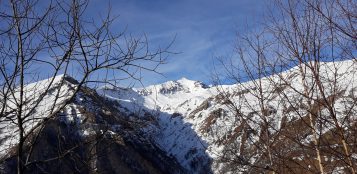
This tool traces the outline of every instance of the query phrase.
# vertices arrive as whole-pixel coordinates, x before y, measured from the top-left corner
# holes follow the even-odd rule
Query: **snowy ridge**
[[[31,130],[37,126],[39,122],[49,115],[54,112],[61,106],[63,102],[67,100],[71,95],[76,84],[69,83],[65,80],[63,75],[58,76],[33,83],[27,84],[24,88],[24,100],[26,104],[23,108],[24,115],[29,113],[29,117],[24,118],[24,130],[26,134]],[[0,117],[0,131],[1,129],[0,139],[2,143],[0,145],[0,157],[6,154],[10,148],[14,147],[18,142],[19,136],[17,132],[18,130],[16,117],[16,113],[12,113],[13,110],[16,109],[16,101],[20,94],[19,89],[16,89],[15,95],[15,99],[13,98],[7,99],[14,102],[6,102],[12,104],[7,106],[6,106],[5,110],[8,111],[8,117]],[[53,84],[48,88],[51,82]],[[45,93],[46,89],[47,91],[46,95]],[[34,110],[32,108],[36,106]]]
[[[139,88],[133,89],[137,92],[142,95],[150,95],[154,93],[167,94],[173,94],[177,92],[181,92],[190,93],[203,89],[207,88],[207,85],[206,85],[199,81],[193,81],[186,78],[182,78],[176,81],[170,81],[160,84],[156,85],[152,85],[145,88]]]
[[[322,93],[317,89],[310,95],[314,102],[310,104],[326,122],[316,122],[317,132],[320,136],[328,135],[335,127],[326,107],[320,106],[318,102],[322,94],[334,97],[334,109],[338,123],[345,131],[357,124],[357,110],[354,106],[357,100],[357,63],[353,60],[338,62],[322,62],[318,65],[313,62],[273,75],[247,82],[238,84],[209,87],[203,83],[184,78],[142,88],[127,89],[104,86],[96,90],[85,87],[79,91],[70,103],[62,111],[56,111],[73,94],[76,84],[70,77],[58,76],[53,78],[53,83],[46,94],[44,94],[52,78],[30,84],[25,87],[25,94],[26,104],[24,108],[25,114],[29,112],[29,117],[25,118],[25,133],[37,126],[39,122],[53,113],[57,113],[59,122],[63,126],[72,130],[68,137],[83,139],[103,133],[110,137],[120,137],[131,143],[132,147],[140,151],[144,144],[150,155],[160,153],[160,156],[145,156],[150,160],[162,163],[159,159],[164,160],[171,160],[166,164],[173,164],[179,173],[187,170],[191,173],[242,173],[246,172],[257,173],[262,172],[248,165],[264,166],[268,163],[267,159],[255,146],[263,141],[262,133],[269,132],[271,141],[276,142],[272,147],[284,154],[297,150],[304,150],[280,137],[280,133],[293,131],[295,136],[299,138],[301,145],[310,146],[313,137],[309,129],[300,124],[308,115],[306,98],[300,96],[304,91],[302,71],[304,71],[306,86],[312,86],[317,83],[312,79],[316,75],[304,66],[318,66],[320,74],[319,79],[324,88]],[[16,113],[10,112],[16,108],[16,98],[19,94],[17,90],[14,97],[9,99],[15,103],[4,108],[10,116],[1,118],[0,154],[2,158],[15,146],[18,140],[16,121]],[[337,165],[343,172],[346,168],[335,163],[340,159],[323,154],[323,158],[327,164]],[[298,153],[292,153],[288,160],[303,164],[307,157]],[[256,97],[260,92],[257,86],[260,82],[262,87],[263,103]],[[355,149],[351,149],[351,157],[355,158],[357,154]],[[232,159],[238,160],[242,165],[231,163]],[[35,111],[30,109],[37,104]],[[332,144],[332,147],[338,147],[338,144]],[[351,132],[352,138],[356,134]],[[264,128],[265,123],[270,125]],[[264,105],[264,111],[260,108]]]
[[[97,90],[98,93],[104,95],[109,98],[119,101],[121,106],[140,116],[140,113],[148,112],[155,116],[159,125],[154,132],[157,132],[153,136],[156,142],[170,155],[175,156],[182,165],[190,170],[193,161],[206,165],[209,165],[209,160],[205,154],[205,150],[208,145],[198,137],[196,132],[193,130],[190,122],[183,121],[183,117],[190,113],[193,109],[197,107],[205,100],[214,94],[215,90],[212,88],[208,88],[203,83],[182,78],[182,79],[175,81],[169,81],[162,84],[149,86],[145,88],[127,89],[121,89],[117,90],[106,87]]]
[[[45,80],[30,84],[25,87],[27,99],[26,109],[33,107],[33,103],[40,102],[35,111],[31,112],[25,125],[25,132],[28,136],[23,146],[24,152],[29,164],[37,163],[35,167],[30,167],[26,168],[26,172],[31,173],[36,173],[46,171],[45,173],[71,173],[75,171],[79,173],[88,173],[88,171],[94,171],[98,173],[123,173],[149,173],[153,172],[158,173],[187,173],[185,169],[180,165],[174,157],[167,156],[166,152],[153,143],[148,135],[153,122],[146,115],[145,119],[130,119],[118,110],[118,103],[98,95],[94,90],[84,86],[79,89],[77,93],[73,95],[78,83],[71,77],[58,76],[53,78],[53,85],[51,85],[47,93],[45,92],[52,79]],[[1,120],[1,139],[0,144],[1,152],[0,173],[13,173],[16,169],[16,149],[14,149],[19,142],[18,129],[15,125],[16,123],[16,115],[10,114],[8,118],[15,117],[13,120]],[[51,159],[43,163],[43,159]],[[72,155],[60,155],[68,153]],[[54,99],[58,96],[57,100]]]
[[[249,116],[253,121],[247,123],[254,133],[262,131],[259,110],[259,101],[254,94],[256,90],[255,84],[257,80],[234,85],[225,85],[209,88],[201,83],[183,78],[179,80],[137,89],[116,90],[114,89],[108,90],[104,88],[98,90],[99,93],[111,99],[118,100],[122,107],[128,112],[134,113],[142,117],[144,112],[149,112],[156,117],[158,124],[154,137],[155,141],[169,154],[175,156],[184,167],[196,173],[202,172],[208,164],[214,173],[224,173],[239,170],[231,167],[227,168],[225,163],[218,162],[224,150],[235,144],[239,145],[243,140],[242,133],[236,133],[240,129],[241,121],[227,104],[226,97],[240,108],[241,114]],[[273,134],[287,122],[299,119],[299,115],[308,114],[302,108],[298,113],[286,111],[293,105],[301,105],[305,102],[299,98],[299,93],[303,92],[299,67],[295,67],[284,72],[261,79],[264,96],[267,98],[265,115],[266,119],[272,126],[269,131]],[[348,95],[355,95],[357,75],[357,64],[352,60],[337,62],[321,62],[319,68],[323,85],[326,86],[325,94],[330,95],[334,89],[329,83],[335,81],[342,90],[341,96],[335,104],[337,113],[343,113],[344,106],[342,101],[349,100]],[[261,140],[258,133],[249,134],[253,142]],[[259,155],[248,158],[247,163],[256,163],[260,157]],[[338,114],[341,126],[348,126],[349,123],[343,122],[344,114]],[[304,67],[307,79],[311,78],[313,74]],[[332,125],[323,125],[324,129],[321,133],[329,131]],[[244,155],[238,148],[235,155]],[[293,99],[293,103],[287,102],[286,97]],[[309,143],[311,139],[309,135],[304,143]],[[318,97],[318,91],[312,98]],[[253,144],[246,143],[248,147]],[[327,112],[323,108],[322,113]],[[306,80],[310,83],[314,81]]]

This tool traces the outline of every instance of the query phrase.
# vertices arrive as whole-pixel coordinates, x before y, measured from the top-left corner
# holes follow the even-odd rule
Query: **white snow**
[[[221,154],[223,149],[223,144],[216,143],[220,140],[228,137],[240,122],[240,120],[232,110],[221,100],[216,98],[222,91],[226,92],[233,103],[240,107],[240,111],[246,115],[252,115],[248,123],[251,128],[259,132],[262,119],[258,114],[250,113],[256,109],[259,114],[259,102],[256,96],[252,95],[256,92],[253,85],[260,80],[259,79],[241,84],[232,85],[212,86],[208,87],[199,82],[183,78],[175,81],[169,81],[162,84],[154,85],[143,88],[125,89],[114,89],[102,88],[97,91],[107,97],[119,101],[119,103],[133,113],[151,112],[157,119],[159,124],[157,133],[154,137],[157,143],[166,151],[170,154],[174,155],[182,165],[189,169],[191,161],[200,157],[217,159]],[[301,83],[301,79],[298,66],[287,71],[260,79],[262,83],[264,96],[269,99],[265,104],[275,112],[265,117],[273,126],[268,129],[272,133],[280,128],[283,119],[282,115],[286,115],[288,120],[293,120],[300,117],[298,115],[306,115],[306,111],[302,108],[296,112],[292,112],[283,114],[285,108],[292,104],[296,107],[305,102],[299,99],[299,92],[303,93],[303,87]],[[326,86],[325,93],[327,96],[333,92],[333,86],[329,84],[335,79],[334,72],[337,71],[337,85],[346,91],[350,91],[356,87],[356,92],[352,95],[357,95],[356,81],[357,65],[351,60],[333,63],[326,62],[320,62],[320,72],[327,75],[320,78],[324,86]],[[224,110],[217,119],[209,126],[210,132],[206,133],[201,130],[210,114],[220,108]],[[342,113],[346,106],[341,102],[337,102],[336,109],[338,113]],[[191,113],[200,106],[204,101],[208,101],[208,107],[201,110],[195,113]],[[280,85],[285,96],[274,91]],[[213,170],[218,173],[220,164],[213,164]],[[320,133],[328,131],[331,125],[327,125]],[[306,71],[308,82],[313,73]],[[342,125],[348,123],[342,123],[343,115],[339,114],[339,119]],[[259,137],[252,135],[252,140],[257,141]],[[293,103],[286,102],[286,98],[292,99]],[[197,152],[191,156],[187,155],[193,151]],[[251,159],[253,163],[258,156]],[[313,97],[320,95],[318,91]],[[305,144],[311,140],[307,138]],[[240,141],[239,136],[235,141]],[[344,98],[339,100],[349,100]],[[240,95],[243,95],[244,101]],[[248,90],[251,92],[243,92]]]
[[[207,86],[200,82],[184,78],[142,88],[127,89],[104,86],[98,89],[98,93],[108,98],[119,102],[121,111],[128,113],[130,121],[135,115],[138,119],[146,117],[154,119],[147,126],[142,128],[146,135],[152,137],[157,144],[170,155],[174,156],[186,169],[193,170],[192,165],[195,161],[202,164],[213,158],[212,170],[217,173],[224,169],[224,164],[215,161],[221,156],[225,146],[224,142],[228,141],[243,121],[253,130],[257,132],[261,131],[261,124],[265,121],[270,123],[269,131],[273,133],[280,129],[284,115],[288,121],[294,120],[308,113],[303,109],[299,109],[292,112],[286,112],[287,108],[292,107],[298,108],[307,103],[299,93],[304,93],[298,66],[282,73],[239,84],[215,86]],[[350,60],[341,62],[329,63],[320,62],[320,70],[324,75],[321,80],[325,88],[324,95],[333,94],[335,89],[332,84],[336,81],[337,86],[341,89],[342,97],[338,98],[334,109],[338,115],[338,120],[342,127],[347,127],[350,122],[344,121],[346,108],[351,107],[352,99],[346,96],[357,97],[356,81],[357,77],[357,63]],[[47,95],[41,96],[41,92],[48,86],[49,80],[45,80],[35,83],[26,85],[25,98],[30,101],[25,107],[25,114],[35,103],[36,99],[41,98],[39,105],[32,113],[25,125],[26,132],[36,125],[54,109],[58,108],[71,94],[76,86],[72,84],[62,85],[59,94],[59,99],[54,103],[63,76],[56,76],[53,87]],[[1,131],[0,140],[4,141],[0,146],[0,156],[5,154],[7,150],[17,144],[18,139],[17,130],[15,123],[0,117],[0,127]],[[81,124],[84,118],[75,104],[70,104],[62,112],[61,121],[70,124]],[[266,99],[264,104],[271,112],[262,118],[259,101],[256,95],[258,92],[254,85],[260,81],[262,82],[263,94]],[[323,129],[318,130],[320,134],[327,132],[333,125],[322,125]],[[260,140],[258,134],[250,134],[252,142]],[[232,141],[238,144],[241,142],[242,137],[238,134]],[[260,158],[259,154],[248,159],[252,164]],[[246,120],[242,119],[235,111],[232,105],[237,107]],[[82,135],[87,136],[92,134],[92,130],[83,130]],[[321,97],[321,93],[317,92],[311,97],[316,98]],[[309,85],[312,73],[306,72]],[[310,134],[303,143],[308,143],[312,140]],[[323,108],[321,115],[328,115],[328,111]],[[17,108],[15,104],[10,104],[7,109]],[[84,101],[83,96],[79,96],[78,101]],[[277,93],[277,87],[282,88]],[[357,120],[355,115],[351,120]],[[296,157],[297,161],[303,157]],[[231,101],[231,106],[226,103]],[[357,112],[355,106],[353,112]],[[112,129],[120,129],[119,126]],[[15,98],[20,94],[16,93]]]
[[[62,82],[63,76],[64,75],[60,75],[53,78],[48,79],[36,82],[36,83],[27,84],[24,89],[24,100],[26,103],[23,108],[23,116],[31,112],[28,117],[24,118],[24,130],[26,134],[37,126],[40,121],[43,121],[44,118],[57,111],[57,110],[62,104],[72,93],[75,85],[67,83],[61,87],[59,92],[59,87]],[[0,156],[5,155],[8,150],[16,145],[18,142],[19,137],[16,117],[16,113],[12,113],[6,118],[4,117],[0,118],[0,131],[1,129],[0,140],[4,141],[0,145]],[[18,88],[15,93],[15,97],[10,98],[5,109],[7,111],[11,111],[12,109],[16,109],[16,101],[20,96]],[[43,95],[48,87],[50,87],[47,94]],[[52,86],[49,84],[53,80]]]

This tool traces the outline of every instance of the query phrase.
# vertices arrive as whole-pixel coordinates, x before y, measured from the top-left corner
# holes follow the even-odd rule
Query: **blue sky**
[[[166,77],[148,72],[143,73],[143,83],[145,86],[185,77],[189,79],[202,81],[209,84],[211,79],[211,73],[216,56],[232,56],[233,52],[233,48],[236,32],[244,33],[257,28],[261,27],[264,22],[264,13],[267,12],[267,0],[226,0],[222,1],[214,0],[118,0],[112,0],[110,3],[113,15],[119,15],[119,17],[113,25],[113,30],[122,31],[125,27],[127,34],[140,35],[144,33],[147,35],[151,46],[156,47],[160,45],[165,46],[176,36],[175,42],[171,48],[172,51],[181,53],[169,57],[167,64],[163,65],[159,70]],[[109,6],[109,1],[97,0],[93,0],[88,8],[89,12],[93,15],[102,13]]]

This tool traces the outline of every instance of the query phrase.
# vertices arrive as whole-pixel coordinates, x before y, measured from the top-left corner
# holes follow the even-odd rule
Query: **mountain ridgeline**
[[[33,118],[38,118],[26,126],[26,130],[35,129],[25,146],[25,152],[28,162],[25,172],[30,173],[319,173],[321,165],[327,173],[347,173],[356,167],[357,157],[357,78],[357,62],[353,60],[337,62],[320,62],[318,76],[301,65],[281,73],[247,82],[231,85],[208,86],[200,82],[184,78],[142,88],[127,89],[107,86],[94,90],[83,86],[75,96],[67,100],[66,96],[74,90],[76,83],[72,78],[61,76],[56,77],[57,84],[53,88],[54,92],[43,96],[46,100],[41,108],[33,112]],[[0,142],[1,152],[0,173],[11,173],[16,170],[16,126],[2,118]],[[46,103],[51,103],[57,90],[60,95],[58,104],[66,107],[55,109],[55,115],[50,117]],[[42,91],[37,86],[44,86],[46,80],[31,85],[27,88]],[[35,94],[34,101],[40,95]]]

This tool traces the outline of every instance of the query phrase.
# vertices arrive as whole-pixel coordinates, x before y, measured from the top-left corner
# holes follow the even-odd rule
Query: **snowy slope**
[[[209,157],[206,153],[207,143],[206,143],[198,137],[196,131],[192,129],[192,123],[182,118],[187,115],[195,108],[196,108],[205,100],[211,96],[216,92],[213,88],[208,88],[203,83],[182,78],[182,79],[175,81],[169,81],[162,84],[149,86],[145,88],[125,89],[121,89],[117,90],[104,87],[98,90],[98,93],[102,94],[109,98],[118,100],[122,106],[137,115],[144,115],[140,113],[149,113],[157,118],[158,125],[154,131],[154,140],[170,155],[175,156],[182,165],[189,169],[192,166],[201,170],[202,166],[195,167],[194,165],[209,165]],[[190,153],[195,152],[191,156]],[[196,161],[197,164],[192,164]]]
[[[25,88],[26,97],[25,114],[29,112],[29,117],[25,119],[25,135],[28,136],[23,146],[24,156],[26,159],[26,166],[25,173],[77,173],[169,173],[187,173],[185,169],[180,165],[174,157],[170,156],[155,144],[150,137],[145,136],[147,132],[142,132],[141,128],[147,128],[152,124],[151,120],[139,119],[130,120],[122,113],[117,109],[118,103],[99,96],[94,90],[87,87],[82,87],[74,96],[74,91],[78,84],[72,77],[57,76],[53,78],[26,85]],[[15,114],[9,113],[7,119],[1,118],[0,145],[1,152],[0,161],[0,173],[14,173],[16,169],[17,158],[16,153],[16,146],[19,140],[18,131],[16,124]],[[28,111],[37,103],[39,103],[34,111]],[[43,92],[49,87],[48,93]],[[49,85],[53,81],[53,85]]]
[[[59,118],[49,118],[52,123],[63,126],[66,130],[68,138],[72,138],[73,142],[102,134],[109,137],[123,137],[128,145],[123,148],[129,148],[142,159],[149,160],[157,170],[165,171],[174,169],[178,173],[185,173],[186,169],[190,173],[258,173],[268,170],[267,165],[272,163],[264,152],[271,147],[275,155],[287,154],[287,159],[272,158],[276,164],[274,167],[285,173],[285,169],[279,169],[281,163],[291,161],[290,165],[307,166],[303,170],[296,173],[313,173],[317,171],[310,165],[311,161],[316,160],[311,146],[313,138],[311,131],[306,123],[309,113],[307,109],[310,105],[314,112],[323,122],[315,122],[317,134],[329,140],[321,147],[337,148],[331,152],[322,154],[326,168],[331,173],[345,172],[349,170],[341,163],[345,159],[336,155],[330,155],[339,148],[338,139],[334,133],[337,122],[346,133],[350,145],[351,159],[357,162],[357,149],[353,141],[357,134],[357,111],[357,65],[356,61],[349,60],[340,62],[315,64],[310,62],[300,67],[295,67],[284,72],[240,84],[209,87],[201,82],[184,78],[142,88],[127,89],[104,86],[95,91],[85,87],[68,103],[77,84],[69,77],[60,76],[26,85],[25,90],[25,103],[24,112],[29,115],[24,120],[25,134],[34,129],[51,114],[55,114]],[[18,130],[15,109],[19,91],[16,91],[5,108],[9,116],[0,118],[0,156],[3,160],[18,143]],[[320,103],[322,94],[327,96],[328,102],[334,102],[332,110],[336,115],[336,121],[328,114],[332,111]],[[320,75],[318,79],[323,87],[322,91],[316,87],[316,75],[307,66],[319,68]],[[312,92],[308,94],[314,100],[309,104],[303,96],[304,92],[303,78],[305,78],[305,84]],[[293,135],[299,143],[293,143],[284,135]],[[131,161],[128,165],[131,170],[136,171],[136,162]],[[117,156],[113,156],[112,160],[127,160]],[[69,104],[62,110],[58,110],[65,102]],[[170,164],[172,168],[159,165],[164,163]],[[269,134],[268,140],[264,139],[264,132]],[[140,170],[150,170],[144,166],[141,166]],[[260,94],[263,95],[264,101],[259,100]],[[93,164],[103,163],[95,160]],[[104,167],[115,167],[113,166],[100,165]],[[53,79],[53,83],[49,88],[49,84]],[[51,126],[47,126],[51,133]],[[36,109],[30,110],[36,105]],[[43,93],[48,89],[48,93]]]
[[[58,108],[70,97],[73,92],[75,85],[64,80],[64,75],[60,75],[53,78],[48,79],[29,84],[24,87],[24,98],[25,104],[23,108],[23,115],[29,115],[23,118],[24,122],[24,127],[25,135],[30,131],[38,126],[38,123],[48,116],[52,113],[58,112]],[[15,93],[12,97],[8,99],[5,111],[7,111],[8,115],[7,117],[0,117],[0,128],[1,132],[0,137],[1,144],[0,145],[0,157],[6,154],[10,148],[14,147],[18,142],[19,137],[17,124],[16,113],[11,111],[13,111],[16,109],[16,103],[18,99],[20,94],[19,89],[15,89]],[[46,94],[45,91],[49,91]]]
[[[156,118],[158,124],[150,128],[154,140],[169,154],[175,156],[184,167],[195,173],[202,173],[210,167],[214,173],[229,172],[237,170],[233,167],[227,168],[227,162],[221,160],[222,153],[236,145],[241,145],[244,132],[262,132],[262,121],[270,122],[269,132],[273,134],[280,130],[285,123],[298,120],[300,115],[307,115],[306,110],[301,109],[296,112],[287,112],[287,108],[297,105],[306,104],[299,96],[303,91],[302,78],[299,67],[295,67],[287,71],[260,79],[262,83],[263,94],[265,98],[266,111],[264,120],[259,113],[259,101],[254,94],[258,92],[256,88],[259,79],[241,84],[217,86],[209,88],[200,82],[190,80],[183,78],[176,81],[171,81],[161,84],[149,86],[145,88],[127,89],[116,89],[108,87],[104,87],[98,90],[99,93],[111,99],[119,101],[123,111],[142,117],[149,113]],[[349,100],[347,96],[355,95],[357,75],[357,63],[349,61],[330,63],[320,63],[320,72],[324,74],[320,79],[325,88],[324,94],[329,95],[336,89],[330,83],[335,82],[341,89],[341,97],[337,98],[335,107],[341,125],[348,127],[350,123],[344,122],[343,110],[346,106],[343,101]],[[249,120],[244,123],[250,128],[241,131],[242,121],[237,115],[232,105],[238,106],[241,115],[249,116]],[[252,142],[245,142],[247,147],[260,140],[259,133],[249,133]],[[247,159],[247,163],[255,164],[261,157],[257,154]],[[322,126],[321,133],[327,132],[333,126],[327,124]],[[309,80],[313,74],[306,69],[306,78],[308,83],[313,83],[313,80]],[[234,154],[242,155],[237,146]],[[320,95],[318,91],[311,97],[315,98]],[[308,136],[305,143],[309,143],[312,137]],[[323,114],[327,109],[322,109]],[[226,104],[229,100],[232,104]]]

